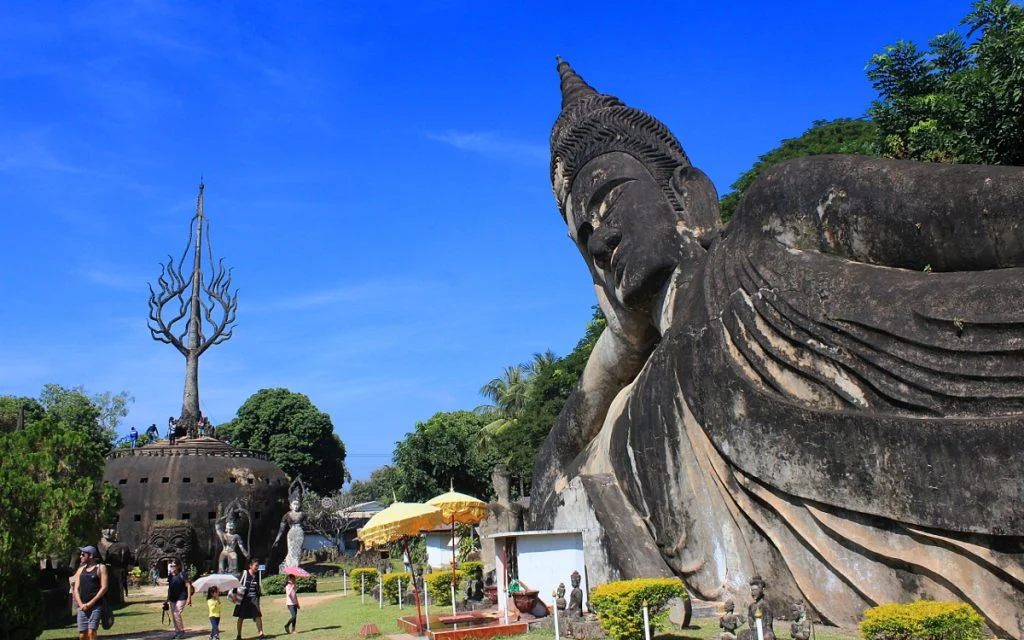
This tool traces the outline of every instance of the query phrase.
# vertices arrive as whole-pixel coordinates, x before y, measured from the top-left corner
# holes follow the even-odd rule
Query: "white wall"
[[[426,542],[427,563],[430,567],[437,568],[450,568],[452,559],[451,536],[450,532],[446,533],[434,532],[425,534],[424,535]]]
[[[580,572],[585,609],[587,609],[588,592],[587,577],[585,569],[582,533],[551,533],[517,536],[518,572],[520,581],[525,583],[529,588],[538,590],[540,599],[548,606],[554,606],[554,599],[552,595],[560,582],[565,584],[567,601],[572,588],[570,576],[574,570]],[[504,547],[503,539],[499,538],[496,541],[496,565],[498,569],[497,575],[501,577],[503,569],[500,552]],[[503,599],[499,597],[499,608],[504,609]]]

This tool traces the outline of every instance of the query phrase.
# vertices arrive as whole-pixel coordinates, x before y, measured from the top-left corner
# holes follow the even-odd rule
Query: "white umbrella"
[[[192,583],[197,592],[206,592],[210,587],[216,586],[222,593],[240,587],[240,580],[235,576],[230,574],[211,574],[199,578]]]

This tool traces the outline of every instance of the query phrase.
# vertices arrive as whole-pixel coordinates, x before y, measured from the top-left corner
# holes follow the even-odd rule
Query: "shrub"
[[[264,577],[261,583],[262,593],[266,595],[277,595],[284,594],[287,576],[283,574]],[[315,593],[317,590],[317,581],[315,576],[308,577],[296,577],[296,590],[300,593]]]
[[[668,615],[667,604],[671,599],[678,597],[687,597],[685,588],[680,580],[672,578],[653,578],[611,582],[591,589],[590,604],[595,609],[602,628],[611,636],[617,640],[644,640],[643,619],[643,603],[647,603],[651,627],[656,628],[663,624]]]
[[[861,630],[867,640],[979,640],[985,637],[983,630],[984,619],[965,603],[920,600],[907,604],[890,603],[869,609],[864,612],[864,619],[860,625]]]
[[[365,592],[369,593],[373,587],[377,584],[378,578],[378,572],[376,568],[355,568],[348,574],[350,583],[354,589],[359,590],[360,593],[363,593],[363,581],[362,577],[365,576]]]
[[[408,592],[410,584],[410,574],[406,572],[394,572],[385,574],[382,577],[383,598],[387,601],[397,604],[399,591],[399,579],[401,582],[403,595]]]
[[[467,577],[471,577],[475,575],[475,571],[478,569],[483,573],[483,562],[477,561],[465,561],[458,564],[458,569],[464,572]]]
[[[447,571],[441,571],[426,575],[424,577],[431,604],[440,606],[451,605],[451,570]],[[458,591],[460,583],[468,576],[464,570],[460,569],[456,571],[456,591]]]

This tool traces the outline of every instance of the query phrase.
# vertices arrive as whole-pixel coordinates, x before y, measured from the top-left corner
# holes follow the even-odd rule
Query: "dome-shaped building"
[[[214,437],[180,438],[174,446],[162,441],[133,449],[117,449],[108,458],[103,479],[120,489],[123,501],[117,529],[119,539],[129,545],[140,567],[156,566],[162,576],[166,570],[164,559],[177,557],[202,569],[215,568],[222,546],[218,538],[216,523],[223,520],[227,508],[235,501],[244,508],[247,516],[239,519],[236,526],[251,556],[265,560],[287,505],[289,481],[285,473],[262,452],[235,448]]]

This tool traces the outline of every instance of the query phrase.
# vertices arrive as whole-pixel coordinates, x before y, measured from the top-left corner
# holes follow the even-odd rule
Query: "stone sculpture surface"
[[[853,156],[811,156],[773,166],[751,186],[727,227],[720,224],[717,192],[662,122],[588,86],[565,62],[559,62],[563,107],[551,135],[553,191],[569,231],[591,272],[599,305],[608,319],[579,383],[549,435],[535,466],[528,527],[582,529],[594,580],[680,575],[694,595],[710,600],[741,596],[753,575],[765,576],[779,607],[800,597],[824,621],[853,624],[864,609],[877,603],[924,598],[966,600],[982,613],[996,634],[1024,636],[1024,456],[1018,455],[1024,416],[1024,168],[942,165]]]

